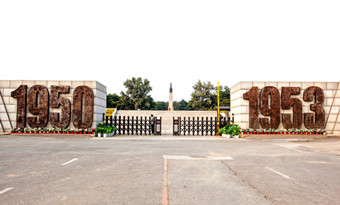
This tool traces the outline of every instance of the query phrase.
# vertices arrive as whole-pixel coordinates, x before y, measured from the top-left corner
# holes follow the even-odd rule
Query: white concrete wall
[[[172,135],[173,133],[173,117],[177,118],[178,117],[187,117],[185,118],[191,117],[189,118],[196,117],[194,118],[200,117],[198,118],[205,117],[213,117],[213,118],[217,117],[217,111],[164,111],[144,110],[139,111],[131,110],[118,110],[116,117],[117,116],[128,116],[133,117],[131,116],[137,117],[135,116],[142,117],[150,117],[152,113],[154,115],[153,116],[158,118],[162,116],[162,135]]]
[[[75,88],[81,85],[85,85],[89,87],[93,90],[94,94],[94,115],[92,127],[95,127],[96,123],[102,121],[102,113],[106,111],[106,95],[107,91],[105,86],[100,83],[96,81],[66,81],[28,80],[0,80],[0,91],[3,97],[4,103],[0,98],[0,118],[7,132],[10,130],[10,124],[9,120],[11,121],[13,127],[16,127],[16,110],[17,100],[11,97],[11,92],[18,88],[21,85],[28,85],[28,91],[31,86],[36,85],[41,85],[45,86],[50,90],[51,85],[70,85],[70,94],[62,94],[62,96],[67,97],[71,102],[71,106],[73,103],[73,92]],[[60,109],[50,108],[50,112],[61,112]],[[9,116],[9,119],[5,111],[4,104],[5,103]],[[27,117],[32,116],[27,110]],[[69,128],[74,128],[71,121]],[[50,123],[45,127],[51,127]],[[2,130],[0,127],[0,133]]]
[[[279,89],[281,95],[281,87],[300,87],[301,91],[300,95],[294,95],[294,98],[300,99],[303,105],[303,113],[310,112],[310,106],[311,102],[307,102],[303,101],[303,93],[305,89],[311,86],[317,86],[323,89],[324,94],[325,98],[323,106],[325,110],[327,123],[326,128],[328,133],[332,133],[334,127],[334,133],[340,133],[340,116],[338,116],[340,107],[340,91],[339,82],[239,82],[239,83],[231,87],[231,112],[235,114],[235,122],[239,124],[243,128],[249,128],[249,101],[243,99],[243,94],[249,91],[252,87],[257,86],[259,90],[266,86],[273,86]],[[285,110],[281,109],[281,113],[292,113],[292,108],[289,110]],[[259,113],[259,118],[263,117],[260,112]],[[279,129],[283,129],[282,122]],[[301,129],[306,129],[303,125]],[[333,108],[331,106],[333,102]]]

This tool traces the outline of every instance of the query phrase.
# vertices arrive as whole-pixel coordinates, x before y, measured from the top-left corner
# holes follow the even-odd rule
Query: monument
[[[336,134],[340,133],[340,82],[240,82],[231,88],[231,112],[235,114],[235,121],[243,128],[249,128],[254,130],[259,129],[282,129],[315,130],[326,129],[328,134]]]
[[[172,83],[170,83],[169,99],[168,107],[168,111],[173,111],[174,110],[173,107],[173,97],[172,90],[173,92],[172,87]]]
[[[97,122],[102,122],[102,115],[106,110],[106,86],[96,81],[69,81],[33,80],[0,80],[0,132],[5,132],[15,128],[31,128],[82,129],[95,128]]]

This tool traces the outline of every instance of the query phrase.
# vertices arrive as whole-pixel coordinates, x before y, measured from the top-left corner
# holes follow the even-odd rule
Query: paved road
[[[7,204],[168,204],[289,204],[340,204],[340,138],[333,138],[309,140],[259,139],[223,139],[219,138],[137,137],[128,137],[104,139],[95,139],[88,137],[72,136],[15,136],[0,136],[0,204]]]

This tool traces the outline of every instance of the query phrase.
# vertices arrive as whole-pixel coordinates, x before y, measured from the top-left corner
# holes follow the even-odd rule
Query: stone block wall
[[[304,90],[311,86],[318,86],[323,90],[324,94],[324,101],[323,106],[325,111],[326,117],[325,115],[326,123],[325,127],[329,133],[340,133],[340,118],[339,114],[340,104],[340,87],[339,82],[239,82],[239,83],[231,87],[231,113],[235,113],[235,122],[239,124],[243,128],[249,128],[249,101],[243,99],[243,94],[249,91],[252,87],[257,86],[259,89],[259,93],[262,88],[266,86],[273,86],[277,88],[281,93],[281,87],[300,87],[301,89],[300,95],[294,95],[291,97],[300,99],[302,102],[303,113],[312,112],[310,109],[310,105],[314,102],[307,102],[303,101],[303,94]],[[292,114],[292,108],[288,110],[283,110],[281,106],[281,113],[286,113]],[[282,118],[281,123],[278,129],[285,129],[282,125]],[[259,111],[259,118],[264,118],[263,117]],[[301,129],[305,129],[303,124]]]
[[[17,89],[21,85],[27,85],[29,91],[31,86],[36,85],[42,85],[48,88],[50,94],[51,85],[63,85],[70,86],[70,93],[66,94],[61,94],[62,97],[67,97],[70,101],[72,106],[73,102],[73,92],[76,87],[83,85],[90,87],[93,91],[94,95],[94,113],[92,126],[94,129],[96,122],[100,122],[102,119],[102,115],[106,110],[106,88],[107,87],[96,81],[58,81],[36,80],[0,80],[0,91],[4,99],[0,99],[0,118],[4,127],[6,131],[10,131],[11,127],[10,123],[11,121],[12,126],[16,128],[16,118],[17,100],[11,96],[11,92]],[[49,108],[49,112],[60,112],[61,108]],[[26,109],[27,117],[34,116],[27,111]],[[49,128],[51,127],[50,120],[46,127]],[[74,127],[71,121],[69,128],[74,128]],[[6,113],[4,103],[8,112],[8,117]],[[2,130],[0,126],[0,133]],[[26,122],[26,128],[28,125]]]
[[[135,116],[142,117],[150,117],[152,113],[154,115],[153,116],[158,118],[162,117],[162,135],[172,135],[173,133],[173,117],[177,118],[178,117],[182,117],[182,118],[186,117],[186,120],[189,116],[190,118],[194,117],[197,118],[197,117],[201,118],[202,117],[213,117],[213,118],[217,117],[217,111],[165,111],[145,110],[138,111],[132,110],[118,110],[116,116],[122,116],[137,117]]]

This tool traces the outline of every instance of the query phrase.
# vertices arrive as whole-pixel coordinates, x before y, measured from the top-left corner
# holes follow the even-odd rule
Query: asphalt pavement
[[[216,137],[179,137],[163,136],[157,137],[137,136],[130,136],[106,138],[94,138],[87,136],[53,136],[5,135],[0,137],[0,204],[142,204],[213,204],[340,204],[340,138],[310,139],[309,138],[271,139],[227,139]]]

